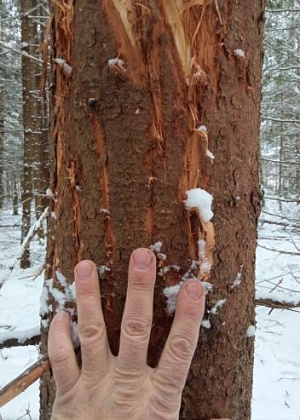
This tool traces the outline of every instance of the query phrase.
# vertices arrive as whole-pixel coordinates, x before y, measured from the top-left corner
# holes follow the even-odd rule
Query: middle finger
[[[134,373],[142,371],[145,367],[147,362],[147,353],[152,324],[153,306],[153,297],[156,273],[156,259],[154,253],[148,249],[141,248],[134,251],[131,256],[129,266],[128,285],[126,301],[121,328],[120,347],[118,361],[118,370],[121,372],[127,372]]]

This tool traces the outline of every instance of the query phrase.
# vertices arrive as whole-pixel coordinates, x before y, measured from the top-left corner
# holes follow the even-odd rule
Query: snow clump
[[[204,190],[199,188],[197,188],[186,191],[187,196],[187,200],[185,202],[185,209],[190,210],[197,208],[204,222],[206,223],[210,221],[214,214],[211,209],[213,198],[211,194]]]

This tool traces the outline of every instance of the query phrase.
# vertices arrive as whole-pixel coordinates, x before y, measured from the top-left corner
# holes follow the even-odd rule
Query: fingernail
[[[152,260],[152,252],[146,249],[139,249],[135,251],[133,255],[133,259],[135,267],[142,270],[146,270],[150,265]]]
[[[80,279],[84,280],[90,277],[92,273],[93,269],[93,265],[87,261],[81,261],[76,267],[76,271]]]
[[[189,282],[186,288],[187,293],[188,297],[192,300],[199,300],[203,294],[203,288],[200,283],[199,281],[192,281],[190,282]]]

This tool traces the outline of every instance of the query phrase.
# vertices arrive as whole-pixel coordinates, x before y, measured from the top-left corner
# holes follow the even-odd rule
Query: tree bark
[[[53,2],[53,90],[51,140],[53,166],[51,172],[52,207],[55,217],[50,219],[47,278],[52,278],[55,287],[64,290],[56,274],[59,270],[71,284],[75,264],[83,258],[93,259],[99,267],[103,306],[112,351],[117,355],[120,326],[127,284],[126,276],[129,257],[133,249],[161,242],[162,246],[158,259],[158,275],[156,289],[155,294],[153,330],[150,341],[149,364],[156,365],[172,321],[165,311],[166,303],[162,292],[164,287],[176,284],[184,278],[196,276],[211,283],[213,288],[208,295],[206,319],[212,326],[208,329],[202,328],[200,340],[184,392],[180,419],[203,420],[214,418],[249,419],[252,386],[253,340],[246,335],[248,327],[254,324],[254,269],[257,225],[261,199],[258,180],[259,109],[261,96],[262,39],[264,1],[255,0],[247,4],[247,12],[243,2],[221,1],[186,2],[182,0],[133,2],[116,0],[93,2],[85,0],[70,1],[63,3]],[[214,194],[214,214],[213,223],[204,220],[195,209],[185,210],[186,191],[197,187]],[[55,391],[51,373],[45,375],[41,385],[41,419],[49,419]],[[46,349],[47,327],[42,334],[42,352]],[[204,274],[201,268],[206,261],[214,267]],[[198,240],[205,241],[205,256],[198,248]],[[50,294],[48,298],[55,312],[57,304]],[[232,286],[238,275],[242,281],[239,287]],[[215,159],[208,158],[210,149],[215,155]]]

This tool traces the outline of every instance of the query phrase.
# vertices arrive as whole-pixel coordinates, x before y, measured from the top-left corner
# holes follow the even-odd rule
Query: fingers
[[[170,398],[176,388],[180,393],[183,389],[197,343],[199,334],[199,330],[203,315],[205,306],[205,291],[199,280],[192,280],[185,284],[179,294],[177,302],[175,316],[171,330],[164,349],[161,358],[153,376],[153,385],[157,387],[161,394],[162,390],[165,396],[168,389],[170,391]]]
[[[78,322],[78,332],[81,345],[82,365],[82,379],[88,384],[92,385],[96,383],[105,376],[109,369],[110,353],[101,305],[99,282],[96,267],[94,263],[90,261],[84,260],[79,263],[75,268],[75,283],[77,300]]]
[[[73,387],[79,378],[80,374],[75,355],[71,338],[70,324],[69,315],[65,312],[58,312],[53,319],[49,330],[48,353],[54,375],[57,388],[60,393],[65,393]]]
[[[118,370],[121,372],[132,373],[141,372],[146,366],[148,345],[151,331],[153,310],[153,297],[156,272],[156,259],[154,253],[148,249],[139,248],[132,253],[129,265],[128,285],[126,301],[121,328],[120,347],[118,361]]]

